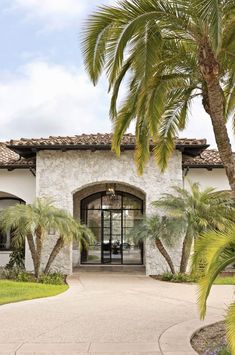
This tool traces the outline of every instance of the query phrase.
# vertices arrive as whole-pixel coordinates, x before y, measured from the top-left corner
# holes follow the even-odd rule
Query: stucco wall
[[[73,195],[78,191],[89,185],[98,183],[111,182],[123,183],[134,187],[141,190],[146,196],[146,213],[151,215],[152,209],[151,202],[158,199],[163,192],[169,192],[172,185],[182,185],[182,160],[181,153],[176,151],[169,163],[167,171],[163,174],[161,174],[152,156],[142,177],[137,174],[134,162],[133,152],[124,152],[119,159],[114,154],[109,151],[98,151],[94,152],[86,151],[74,151],[62,152],[42,151],[37,154],[37,165],[36,196],[52,197],[56,205],[67,210],[72,214],[73,212]],[[167,267],[164,260],[160,254],[156,251],[155,247],[152,245],[146,248],[146,270],[147,274],[156,274],[165,271]],[[64,257],[61,257],[55,261],[55,269],[60,268],[61,272],[72,273],[72,245],[65,250]],[[179,265],[179,246],[174,248],[173,254],[173,258],[176,264]],[[52,248],[52,240],[51,242],[49,247]]]
[[[226,174],[224,169],[214,169],[210,171],[206,169],[190,169],[185,180],[185,187],[187,187],[188,183],[187,179],[193,182],[199,182],[202,188],[213,187],[217,189],[218,190],[229,190],[230,188]]]
[[[36,194],[36,179],[30,171],[25,169],[19,169],[11,171],[5,170],[0,170],[0,192],[8,193],[15,196],[20,198],[27,203],[31,203],[34,201]]]
[[[19,169],[11,171],[5,170],[0,170],[0,197],[4,197],[13,196],[17,197],[23,200],[27,203],[31,203],[35,200],[36,194],[36,179],[29,170],[22,169],[18,170]],[[9,262],[9,258],[10,252],[8,251],[0,251],[0,266],[5,266]],[[17,202],[14,200],[0,200],[0,210],[16,204]]]

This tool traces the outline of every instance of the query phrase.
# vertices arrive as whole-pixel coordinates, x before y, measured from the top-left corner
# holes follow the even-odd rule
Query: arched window
[[[135,242],[132,232],[134,226],[143,217],[143,201],[139,198],[133,195],[119,191],[115,191],[111,189],[104,192],[100,192],[89,196],[81,201],[81,219],[93,232],[96,238],[95,244],[91,245],[89,250],[83,250],[81,256],[82,263],[91,264],[133,264],[137,265],[143,263],[143,245]]]

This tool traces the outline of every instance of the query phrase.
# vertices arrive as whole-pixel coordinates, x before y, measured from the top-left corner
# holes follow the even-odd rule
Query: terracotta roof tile
[[[183,166],[188,167],[221,167],[222,169],[223,165],[223,164],[218,151],[216,150],[204,150],[199,156],[195,157],[183,156]],[[235,152],[234,154],[234,159],[235,157]]]
[[[112,137],[108,134],[98,134],[96,135],[85,135],[70,137],[50,137],[46,139],[24,139],[11,141],[11,145],[25,145],[23,146],[32,145],[62,145],[69,144],[74,145],[81,144],[88,145],[92,144],[96,145],[101,144],[106,145],[110,145]],[[0,142],[0,168],[26,168],[35,167],[35,159],[26,159],[21,157],[16,153],[7,147],[6,143]],[[223,165],[217,150],[204,150],[200,155],[196,157],[191,157],[183,154],[183,167],[223,167]],[[177,139],[175,144],[195,145],[204,144],[207,142],[204,140],[188,139]],[[122,144],[135,144],[135,136],[129,134],[124,137]]]
[[[26,168],[35,167],[35,160],[33,159],[27,160],[29,159],[20,158],[20,156],[8,148],[7,149],[6,143],[0,142],[0,168],[6,168],[10,169],[13,168]]]
[[[29,139],[23,138],[19,140],[12,140],[7,144],[10,146],[30,146],[28,147],[37,146],[97,146],[107,146],[111,145],[112,141],[112,134],[103,134],[100,133],[96,134],[85,134],[73,136],[61,137],[60,136],[56,137],[51,136],[47,138],[33,138]],[[184,138],[180,139],[176,138],[176,145],[206,145],[206,139],[197,140],[199,139],[188,139]],[[125,146],[126,145],[135,145],[135,136],[132,134],[127,134],[123,137],[121,145]]]

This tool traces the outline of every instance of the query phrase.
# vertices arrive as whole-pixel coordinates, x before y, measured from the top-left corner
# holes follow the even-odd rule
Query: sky
[[[0,141],[25,137],[46,137],[52,135],[75,135],[85,133],[109,132],[113,129],[109,118],[109,99],[107,80],[102,78],[95,88],[90,81],[84,68],[81,50],[81,31],[87,16],[101,4],[114,4],[115,0],[0,0],[0,41],[1,45],[0,58]],[[191,107],[190,119],[186,130],[180,133],[180,137],[197,138],[207,138],[212,147],[215,147],[214,138],[210,119],[204,111],[199,99]],[[235,141],[231,133],[231,138],[235,150]]]

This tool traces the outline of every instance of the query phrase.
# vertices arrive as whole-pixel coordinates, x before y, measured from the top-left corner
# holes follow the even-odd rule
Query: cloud
[[[84,0],[11,0],[13,1],[8,0],[10,9],[15,11],[20,10],[24,10],[24,16],[27,20],[32,21],[36,19],[42,20],[44,29],[49,30],[59,30],[65,27],[70,26],[75,24],[79,25],[82,19],[86,18],[87,14],[92,10],[94,10],[96,6],[101,4],[100,0],[92,0],[88,1]],[[115,1],[103,0],[102,4],[108,4],[115,3]]]
[[[13,73],[0,73],[0,120],[1,124],[0,139],[5,140],[13,138],[28,137],[39,137],[53,135],[72,135],[84,133],[111,132],[111,124],[108,113],[109,109],[109,101],[110,97],[107,93],[107,85],[104,79],[100,81],[98,86],[94,88],[87,76],[75,67],[67,67],[60,65],[49,63],[45,60],[32,60],[22,67],[18,68],[17,72]],[[192,105],[188,128],[179,136],[190,138],[207,138],[212,147],[216,147],[213,131],[209,116],[205,112],[199,99]],[[231,140],[235,150],[235,139],[231,133]],[[134,132],[134,124],[131,124],[131,131]],[[232,133],[231,124],[228,130]]]
[[[27,137],[36,137],[52,135],[71,135],[92,132],[103,132],[111,130],[111,126],[108,116],[108,109],[109,99],[105,84],[101,81],[97,88],[93,87],[86,74],[82,74],[74,67],[66,67],[35,60],[18,69],[17,73],[6,75],[0,82],[0,120],[1,124],[0,139],[3,140],[14,138]]]

